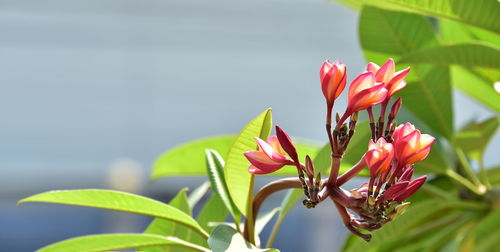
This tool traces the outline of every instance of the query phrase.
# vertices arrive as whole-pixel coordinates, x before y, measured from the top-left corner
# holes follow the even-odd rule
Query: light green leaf
[[[249,252],[256,252],[260,251],[273,252],[280,252],[275,249],[259,249],[254,246],[246,241],[235,229],[229,226],[225,225],[220,225],[215,227],[210,236],[208,240],[208,243],[213,252],[224,252],[228,251]]]
[[[234,139],[234,136],[230,135],[225,136],[220,136],[205,138],[193,141],[176,147],[163,153],[154,163],[152,173],[152,178],[156,179],[160,177],[176,175],[205,175],[205,162],[203,158],[205,149],[209,148],[214,149],[225,156],[229,150],[230,146]]]
[[[224,161],[222,158],[215,150],[207,149],[206,151],[207,173],[212,186],[213,191],[218,195],[223,202],[226,209],[230,212],[238,226],[240,222],[241,215],[238,209],[234,203],[229,193],[224,175]]]
[[[486,169],[486,172],[489,180],[492,185],[500,186],[500,166],[495,166],[497,167],[492,167],[488,169]]]
[[[109,190],[89,189],[84,190],[74,190],[52,191],[34,195],[19,201],[18,204],[29,202],[41,202],[92,207],[127,212],[155,217],[173,221],[191,228],[205,236],[209,236],[192,217],[178,209],[158,201],[148,198],[133,194]]]
[[[484,43],[476,42],[470,42],[459,44],[439,45],[432,47],[422,49],[408,54],[400,58],[399,63],[427,64],[448,65],[459,65],[469,67],[477,67],[500,68],[500,49],[495,46]]]
[[[169,237],[147,234],[100,234],[98,235],[91,235],[68,239],[57,243],[55,243],[37,250],[37,252],[91,252],[108,251],[135,248],[143,248],[153,246],[161,246],[165,248],[172,247],[182,247],[189,248],[195,251],[202,251],[207,252],[211,250],[187,242],[174,237]]]
[[[364,3],[374,5],[381,8],[410,12],[439,18],[443,18],[456,21],[498,33],[500,30],[500,20],[498,17],[498,13],[500,13],[500,6],[496,0],[476,0],[472,1],[468,0],[417,0],[389,0],[367,1],[365,0]]]
[[[226,181],[230,195],[238,209],[243,214],[248,217],[248,212],[251,211],[251,200],[253,196],[253,185],[254,175],[248,172],[248,168],[250,164],[243,154],[244,152],[257,149],[257,145],[254,139],[255,137],[259,137],[265,139],[268,137],[272,126],[272,120],[271,109],[267,109],[248,124],[244,128],[237,137],[228,154],[224,171]]]
[[[208,181],[203,183],[189,194],[189,196],[187,199],[190,209],[192,210],[195,206],[207,192],[210,187],[210,181],[209,183]]]
[[[212,229],[209,225],[210,222],[221,222],[225,221],[228,214],[228,212],[222,200],[218,195],[214,193],[208,200],[203,207],[200,212],[197,218],[199,224],[206,230],[212,231]]]
[[[496,240],[495,246],[497,246],[498,239],[500,236],[500,232],[498,232],[498,223],[500,223],[500,211],[497,209],[490,212],[486,215],[482,219],[474,228],[473,233],[474,231],[474,251],[492,251],[491,243],[492,237]]]
[[[169,150],[162,154],[160,156],[154,163],[152,173],[152,179],[157,179],[161,177],[181,175],[183,176],[190,175],[206,175],[205,161],[203,157],[205,149],[215,149],[224,159],[235,139],[235,135],[227,135],[225,136],[218,136],[205,138],[186,143]],[[306,140],[294,139],[294,144],[300,157],[304,157],[308,153],[313,159],[319,150],[321,146]],[[286,167],[271,175],[292,175],[296,174],[296,170],[291,168]],[[185,161],[189,159],[189,163]]]
[[[432,25],[426,18],[413,14],[389,11],[367,6],[364,6],[360,18],[360,40],[367,60],[380,64],[386,61],[388,57],[393,57],[396,61],[401,57],[424,48],[438,45]],[[405,89],[399,93],[403,98],[403,105],[432,129],[443,136],[450,138],[453,131],[453,121],[451,97],[451,91],[448,68],[443,66],[421,65],[411,65],[412,69],[407,79],[408,83]],[[399,65],[398,67],[406,67]]]
[[[355,133],[350,142],[342,160],[343,167],[340,168],[342,173],[346,171],[354,165],[359,162],[362,157],[368,150],[368,144],[371,137],[371,133],[368,120],[357,124],[356,126]],[[369,173],[367,169],[364,170],[358,174],[364,176],[369,176]]]
[[[458,132],[454,137],[454,141],[455,145],[464,151],[469,157],[474,159],[477,161],[481,161],[484,152],[489,142],[496,132],[499,126],[500,122],[500,117],[494,117],[479,123],[472,123],[468,125]]]

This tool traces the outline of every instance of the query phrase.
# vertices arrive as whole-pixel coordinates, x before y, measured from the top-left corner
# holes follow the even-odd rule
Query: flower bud
[[[409,183],[408,181],[400,181],[393,185],[388,188],[384,193],[382,199],[382,201],[392,200],[399,196],[400,195],[405,192],[404,190],[406,189]]]
[[[366,153],[364,158],[366,163],[370,170],[370,177],[373,178],[383,173],[388,169],[391,164],[394,154],[393,146],[391,143],[387,143],[384,138],[380,138],[375,144],[371,139],[369,145],[369,149]]]
[[[409,67],[399,72],[395,72],[395,65],[394,61],[390,57],[380,68],[377,64],[370,62],[367,66],[367,71],[371,72],[375,75],[376,81],[384,83],[384,86],[388,91],[387,97],[391,97],[397,92],[403,89],[406,85],[405,77],[407,76],[410,70]]]
[[[297,152],[295,147],[292,142],[291,138],[289,136],[281,127],[277,126],[276,127],[276,132],[279,143],[285,151],[295,162],[299,162]]]
[[[329,104],[333,104],[335,99],[339,96],[344,89],[346,84],[346,66],[339,61],[334,61],[333,64],[328,61],[325,61],[322,66],[320,70],[320,79],[322,87],[322,91],[328,103]]]
[[[394,142],[395,153],[398,160],[399,166],[403,166],[421,161],[427,157],[430,152],[430,149],[435,140],[435,138],[427,134],[421,134],[419,130],[414,130],[407,134],[413,125],[410,127],[398,127],[393,134]]]
[[[374,74],[371,72],[365,72],[352,81],[348,91],[348,107],[345,115],[349,115],[354,112],[366,109],[370,107],[378,104],[384,101],[387,95],[387,91],[384,87],[384,83],[376,83]]]
[[[400,110],[402,103],[402,98],[400,97],[392,104],[391,109],[388,117],[388,121],[391,122],[396,117]]]
[[[401,202],[413,195],[416,191],[422,187],[425,182],[427,178],[425,175],[424,175],[410,182],[404,191],[404,192],[394,199],[396,201]]]

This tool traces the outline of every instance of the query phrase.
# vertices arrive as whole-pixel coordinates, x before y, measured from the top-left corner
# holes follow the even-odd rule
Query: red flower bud
[[[352,81],[348,91],[348,107],[345,115],[349,115],[354,112],[366,109],[370,107],[378,104],[384,101],[387,95],[387,91],[384,87],[384,83],[376,83],[374,74],[371,72],[365,72],[360,75]]]
[[[388,119],[389,122],[393,122],[391,121],[396,117],[400,110],[402,103],[402,98],[400,97],[392,104]]]
[[[431,147],[435,140],[435,138],[427,134],[421,134],[420,131],[415,129],[414,126],[409,123],[404,124],[406,125],[401,125],[396,128],[393,135],[395,151],[396,156],[398,160],[399,166],[404,166],[408,164],[412,164],[420,161],[424,159],[428,156]]]
[[[369,149],[366,153],[364,158],[366,163],[370,170],[370,177],[373,178],[385,172],[389,167],[392,161],[394,155],[393,146],[391,143],[387,143],[384,138],[380,138],[375,144],[372,139],[370,140]]]
[[[405,77],[406,77],[410,70],[410,67],[398,72],[395,72],[395,65],[393,59],[388,59],[380,68],[377,64],[370,62],[367,66],[367,71],[374,73],[376,78],[376,81],[384,83],[384,87],[388,90],[387,96],[390,98],[397,92],[404,88],[406,85]]]
[[[334,100],[339,96],[344,89],[346,84],[346,66],[339,61],[335,61],[333,64],[328,61],[325,61],[322,66],[320,70],[320,80],[322,87],[322,91],[326,99],[329,104],[333,104]]]
[[[277,126],[276,127],[276,133],[280,144],[285,151],[295,162],[299,162],[297,152],[295,147],[292,142],[291,138],[288,135],[281,127]]]
[[[394,199],[396,201],[401,202],[413,195],[425,182],[427,177],[424,175],[410,182],[402,194],[401,194]]]
[[[409,182],[407,181],[400,181],[393,185],[388,188],[384,193],[381,201],[392,200],[394,199],[405,192],[405,190],[409,184]]]

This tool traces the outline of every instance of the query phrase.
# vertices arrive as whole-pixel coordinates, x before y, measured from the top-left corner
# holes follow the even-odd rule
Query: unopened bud
[[[336,116],[336,122],[338,123],[339,122],[341,118],[339,113],[337,111]]]
[[[306,162],[305,167],[306,173],[309,178],[312,178],[314,176],[315,170],[313,163],[310,157],[307,154],[306,158]]]
[[[294,161],[298,163],[298,155],[295,147],[292,142],[291,138],[289,137],[287,133],[278,126],[276,126],[276,134],[279,142],[281,146],[285,151]]]
[[[392,105],[389,115],[388,119],[390,123],[395,117],[396,117],[400,110],[402,103],[402,99],[400,96]]]

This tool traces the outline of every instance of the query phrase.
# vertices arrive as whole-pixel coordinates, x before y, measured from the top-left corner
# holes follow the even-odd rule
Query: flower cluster
[[[296,167],[298,174],[297,182],[294,186],[303,188],[306,198],[303,203],[310,209],[327,198],[332,200],[340,214],[346,227],[352,232],[366,240],[371,239],[370,235],[362,233],[358,229],[376,230],[402,213],[409,204],[406,200],[422,186],[426,180],[426,175],[413,179],[414,164],[426,158],[435,139],[431,135],[423,134],[409,122],[397,126],[395,120],[402,104],[401,96],[392,103],[388,116],[386,110],[393,96],[407,85],[405,79],[409,72],[410,67],[396,73],[394,61],[390,59],[380,67],[374,63],[368,63],[366,72],[362,73],[351,82],[348,89],[348,104],[341,117],[337,112],[335,127],[332,128],[332,113],[335,101],[341,94],[345,88],[347,80],[345,65],[338,61],[331,63],[327,60],[320,69],[320,82],[327,106],[326,129],[330,145],[332,161],[329,178],[321,180],[321,174],[315,172],[314,166],[309,156],[305,156],[305,164],[301,163],[291,139],[280,127],[276,125],[276,136],[269,137],[266,141],[256,138],[259,150],[246,152],[245,155],[250,162],[249,172],[255,174],[265,174],[274,172],[288,165]],[[367,151],[357,164],[339,177],[340,163],[349,143],[355,132],[359,111],[367,110],[371,132]],[[341,186],[367,167],[369,169],[370,181],[351,191],[342,190]],[[380,115],[376,123],[372,108],[380,104]]]

